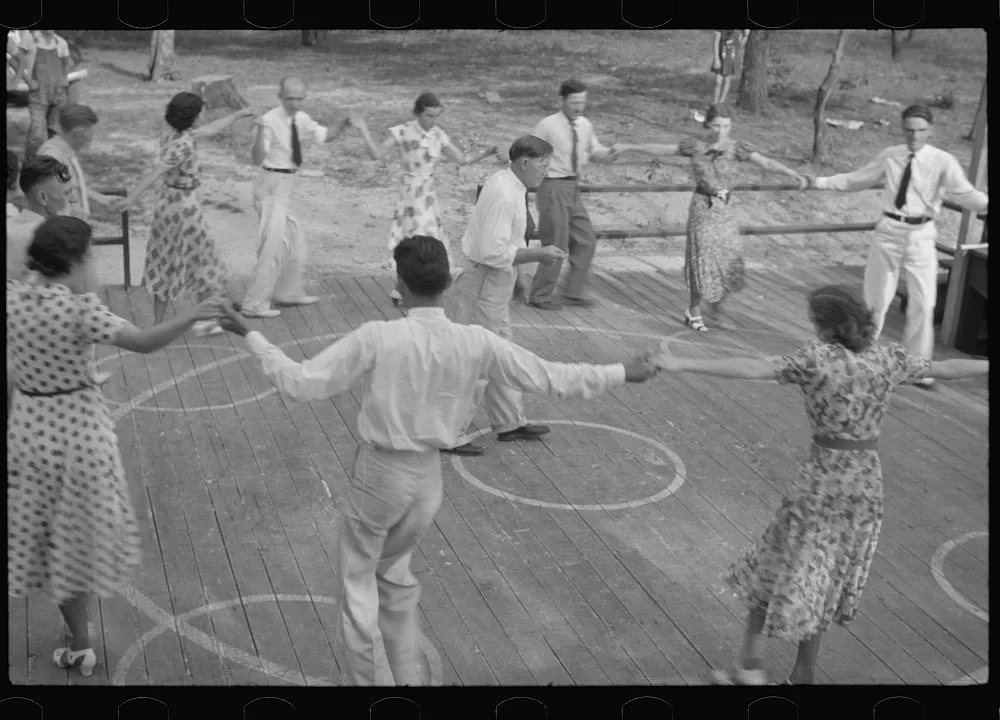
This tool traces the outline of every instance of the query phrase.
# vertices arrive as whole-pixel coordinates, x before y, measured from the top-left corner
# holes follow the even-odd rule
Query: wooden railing
[[[96,246],[121,246],[123,250],[124,284],[126,288],[130,287],[131,274],[129,222],[129,212],[125,209],[121,214],[121,236],[98,237],[92,238],[92,244]],[[109,188],[98,190],[105,195],[123,197],[127,197],[127,190],[120,188]]]

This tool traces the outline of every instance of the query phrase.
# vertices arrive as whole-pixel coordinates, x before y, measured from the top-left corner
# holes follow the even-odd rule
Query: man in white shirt
[[[903,342],[912,354],[931,360],[935,341],[933,321],[937,295],[937,230],[935,219],[940,212],[945,195],[962,207],[980,214],[987,214],[988,196],[969,182],[957,159],[952,155],[927,143],[932,133],[933,115],[927,106],[916,104],[902,111],[902,128],[907,144],[887,148],[870,163],[857,171],[828,177],[810,178],[810,184],[819,189],[854,191],[870,188],[884,181],[884,212],[877,222],[869,250],[864,279],[864,298],[874,314],[878,334],[882,330],[886,313],[896,293],[901,270],[906,280],[908,299]],[[932,385],[932,379],[917,383],[926,386]]]
[[[91,202],[97,202],[113,210],[119,210],[125,207],[126,198],[106,195],[91,188],[79,160],[79,155],[91,145],[98,116],[89,106],[77,104],[67,104],[58,111],[57,133],[42,144],[38,151],[38,156],[49,156],[64,164],[70,170],[70,181],[67,190],[67,204],[63,213],[89,222],[91,214]]]
[[[27,250],[37,228],[47,219],[63,213],[67,204],[67,192],[70,182],[70,173],[68,168],[57,160],[48,156],[39,155],[23,163],[18,180],[24,196],[25,208],[14,217],[8,217],[6,228],[6,275],[8,279],[19,279],[24,275],[27,258]]]
[[[554,149],[548,175],[537,190],[538,230],[543,247],[552,245],[568,253],[570,269],[560,301],[554,297],[562,266],[561,260],[539,267],[534,277],[529,300],[531,305],[539,309],[554,310],[561,308],[563,302],[580,306],[590,306],[594,303],[586,294],[591,265],[596,249],[596,235],[578,188],[579,171],[591,160],[608,160],[615,152],[600,143],[589,120],[583,115],[587,99],[587,86],[579,80],[568,80],[559,88],[563,106],[560,111],[541,120],[531,133],[550,143]]]
[[[480,376],[552,397],[593,398],[626,382],[643,382],[656,373],[644,357],[622,365],[550,363],[479,326],[452,323],[445,315],[441,299],[451,280],[446,248],[439,240],[424,236],[405,238],[393,251],[397,267],[397,288],[410,311],[403,319],[367,322],[308,361],[294,362],[257,332],[251,332],[234,312],[221,322],[227,330],[245,336],[248,349],[261,360],[263,371],[281,392],[299,401],[320,400],[346,391],[359,380],[362,384],[362,401],[357,423],[360,441],[346,493],[342,498],[335,560],[341,603],[337,652],[345,654],[345,681],[357,685],[427,684],[427,673],[421,670],[419,611],[420,584],[409,568],[412,553],[443,501],[440,451],[454,446],[460,420],[470,412]]]
[[[303,230],[289,211],[291,195],[296,185],[296,175],[303,162],[303,145],[306,138],[318,143],[329,142],[339,137],[350,124],[350,117],[345,117],[333,131],[318,123],[300,109],[307,95],[306,83],[298,77],[286,77],[279,85],[280,106],[261,116],[256,122],[257,128],[251,152],[252,163],[262,168],[253,188],[253,202],[259,218],[257,261],[252,279],[242,306],[242,312],[246,317],[268,318],[280,316],[280,310],[271,307],[272,300],[278,305],[307,305],[317,302],[318,298],[306,294],[303,284],[303,274],[307,257],[307,246]]]
[[[528,135],[515,140],[509,151],[510,165],[489,178],[483,187],[461,242],[460,271],[449,300],[448,313],[454,321],[480,325],[506,339],[511,339],[509,307],[518,277],[518,266],[537,261],[540,267],[566,257],[564,251],[554,246],[529,248],[522,245],[527,221],[526,190],[537,187],[545,176],[553,146],[539,138]],[[520,393],[508,384],[484,380],[477,387],[477,400],[462,428],[471,425],[477,406],[484,400],[492,428],[502,442],[536,439],[550,431],[547,426],[527,424]],[[464,436],[459,444],[447,451],[462,455],[482,455],[486,450]]]

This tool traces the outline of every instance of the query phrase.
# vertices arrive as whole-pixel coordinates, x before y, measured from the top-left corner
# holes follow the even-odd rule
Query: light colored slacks
[[[926,359],[932,358],[935,340],[934,315],[937,296],[938,263],[936,246],[937,228],[933,221],[917,226],[908,225],[883,216],[876,225],[869,249],[864,278],[864,291],[865,301],[873,311],[878,335],[882,331],[886,313],[895,296],[901,272],[906,281],[908,297],[903,343],[913,355]]]
[[[248,311],[259,311],[269,309],[272,299],[279,301],[293,301],[306,295],[302,282],[308,251],[303,230],[298,223],[289,213],[291,195],[296,183],[296,175],[272,172],[261,169],[253,188],[253,203],[259,218],[257,260],[252,281],[246,295],[243,306]]]
[[[512,339],[509,317],[509,308],[517,275],[517,267],[497,269],[473,262],[463,257],[460,261],[460,272],[448,295],[447,314],[454,322],[479,325],[507,340]],[[459,445],[469,442],[469,437],[464,434],[474,418],[476,410],[484,402],[493,432],[497,433],[508,432],[526,424],[520,392],[510,387],[482,378],[477,384],[475,402],[465,425],[459,429],[463,434],[459,441]]]
[[[339,595],[342,599],[339,620],[340,636],[336,652],[343,661],[346,684],[364,686],[421,685],[429,682],[429,669],[420,647],[421,635],[418,606],[422,586],[409,568],[412,555],[420,538],[430,526],[442,502],[441,456],[437,450],[419,453],[380,450],[362,442],[356,453],[348,490],[342,501],[337,533],[336,568]]]
[[[537,190],[537,201],[539,217],[538,228],[542,246],[554,245],[567,252],[570,269],[563,292],[564,297],[581,298],[585,296],[591,267],[597,244],[596,235],[581,197],[576,180],[559,180],[546,178]],[[562,260],[547,264],[538,264],[530,293],[530,302],[540,302],[553,299],[562,266]]]

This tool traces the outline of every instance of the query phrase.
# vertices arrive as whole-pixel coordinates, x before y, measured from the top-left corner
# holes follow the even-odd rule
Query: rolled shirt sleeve
[[[818,189],[844,191],[856,191],[873,187],[883,180],[885,175],[885,152],[883,151],[872,161],[863,167],[853,172],[817,178],[815,184]]]

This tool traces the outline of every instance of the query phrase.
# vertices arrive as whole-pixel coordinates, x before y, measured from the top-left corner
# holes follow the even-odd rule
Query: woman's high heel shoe
[[[53,662],[58,668],[65,669],[72,667],[78,667],[82,675],[89,678],[93,673],[97,658],[93,648],[88,648],[78,651],[73,651],[68,648],[57,648],[53,654]]]
[[[684,321],[685,325],[690,327],[697,332],[707,332],[708,328],[704,324],[700,315],[698,316],[691,316],[688,308],[685,311]]]

